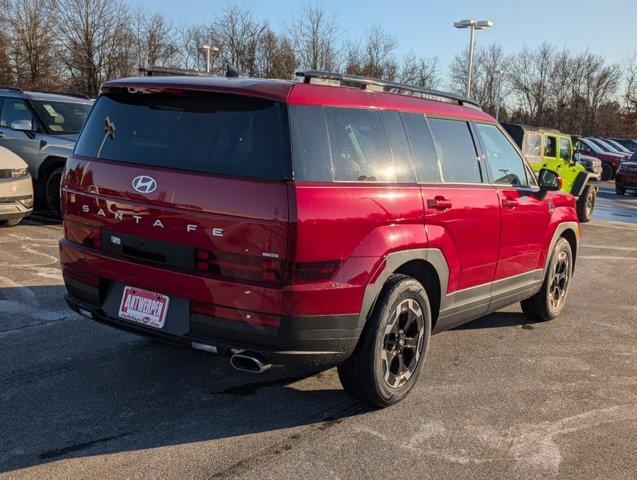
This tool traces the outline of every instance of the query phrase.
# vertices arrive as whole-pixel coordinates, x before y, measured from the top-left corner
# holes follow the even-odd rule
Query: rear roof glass
[[[251,97],[223,94],[194,94],[172,95],[110,93],[100,96],[84,128],[76,146],[75,154],[118,162],[171,168],[183,170],[264,179],[280,180],[291,178],[291,173],[286,108],[280,103]]]

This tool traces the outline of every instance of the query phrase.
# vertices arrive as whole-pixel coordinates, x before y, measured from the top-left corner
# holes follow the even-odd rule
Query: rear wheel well
[[[566,239],[569,243],[572,251],[573,257],[573,266],[574,268],[577,251],[577,241],[576,236],[574,231],[570,229],[566,229],[561,235],[561,237]]]
[[[62,157],[54,156],[48,156],[43,162],[40,166],[38,170],[38,181],[42,184],[46,181],[46,177],[49,172],[56,168],[60,167],[64,167],[66,162],[66,158]]]
[[[400,266],[394,273],[407,275],[417,280],[423,287],[428,294],[431,309],[432,321],[432,328],[434,327],[438,318],[441,296],[440,280],[437,272],[433,266],[424,260],[412,260]]]

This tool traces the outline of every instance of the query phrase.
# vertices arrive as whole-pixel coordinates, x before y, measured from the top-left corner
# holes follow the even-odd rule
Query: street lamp
[[[468,27],[470,30],[469,53],[468,80],[467,78],[467,97],[471,96],[474,49],[474,34],[475,30],[480,30],[493,27],[493,22],[488,20],[482,21],[478,21],[471,19],[462,20],[453,24],[455,28],[463,29]]]
[[[219,52],[219,47],[215,46],[207,45],[202,45],[201,48],[202,51],[205,51],[206,55],[206,73],[210,73],[211,71],[211,52],[215,52],[215,53]]]

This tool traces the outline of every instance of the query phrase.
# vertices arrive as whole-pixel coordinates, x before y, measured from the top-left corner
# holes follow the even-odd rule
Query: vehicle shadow
[[[353,400],[345,394],[332,373],[320,373],[282,368],[274,368],[260,375],[238,372],[230,368],[227,357],[161,344],[100,325],[69,310],[63,315],[47,317],[37,306],[40,300],[63,295],[64,286],[24,287],[34,293],[23,311],[16,307],[25,292],[12,292],[10,288],[0,288],[0,421],[3,426],[0,438],[0,473],[68,458],[78,458],[102,454],[122,453],[215,440],[240,443],[242,436],[315,424],[322,430],[345,418],[369,411],[369,407]],[[287,441],[292,442],[299,436],[291,431]]]
[[[520,326],[525,329],[533,329],[535,324],[542,323],[529,318],[521,312],[496,312],[457,327],[456,330],[468,330],[475,329],[496,328],[516,326]]]

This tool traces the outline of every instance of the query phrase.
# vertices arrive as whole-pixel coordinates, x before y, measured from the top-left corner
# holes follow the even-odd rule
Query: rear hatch
[[[287,181],[291,174],[285,104],[270,100],[225,93],[197,93],[188,91],[150,92],[133,89],[113,89],[99,97],[79,139],[74,154],[68,161],[63,187],[63,202],[65,214],[65,234],[68,239],[121,262],[93,262],[118,271],[96,271],[98,276],[126,281],[142,288],[158,287],[149,277],[161,275],[164,293],[229,307],[280,314],[287,246],[288,224]],[[147,266],[146,281],[139,275],[134,278],[126,272],[139,271],[139,266]],[[121,259],[136,267],[122,268]]]

